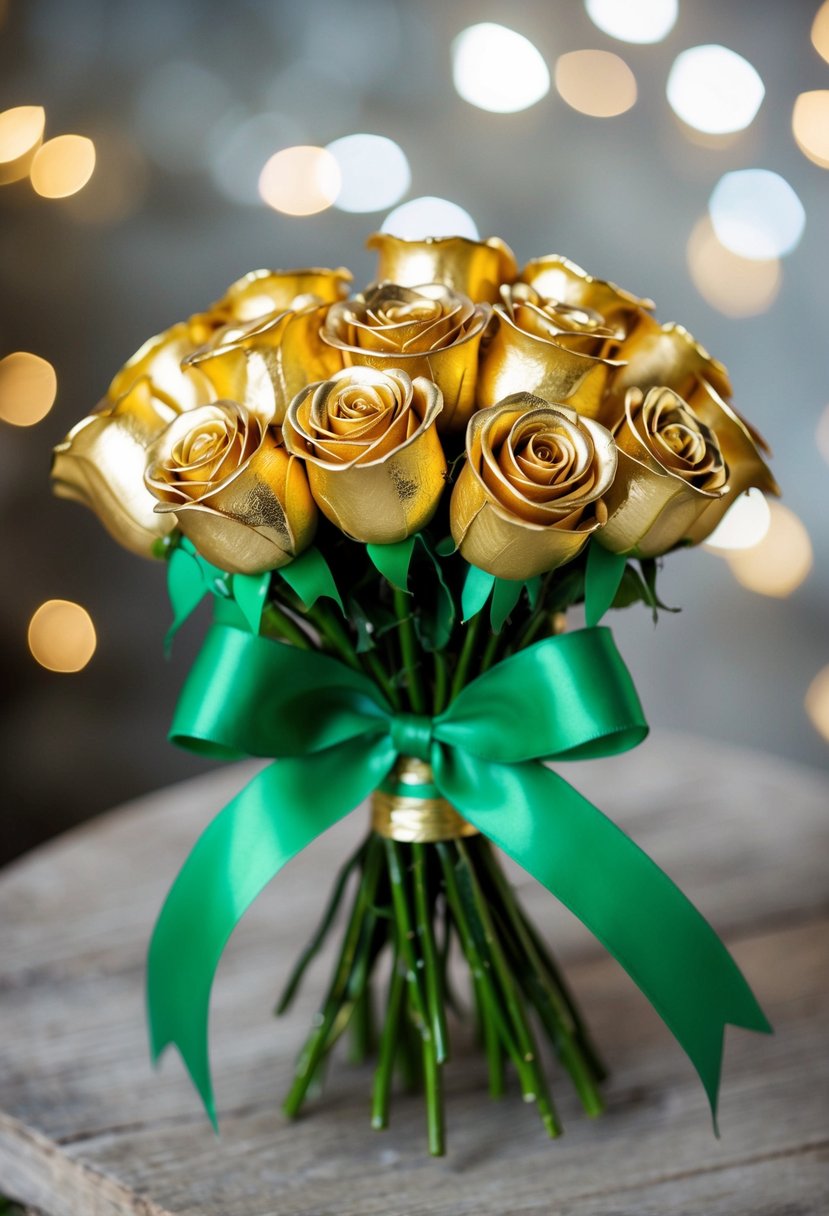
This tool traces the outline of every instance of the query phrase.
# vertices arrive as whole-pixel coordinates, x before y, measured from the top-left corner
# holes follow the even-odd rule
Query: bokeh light
[[[409,240],[416,240],[431,236],[436,237],[461,236],[476,240],[480,235],[472,217],[460,206],[448,200],[433,196],[424,196],[403,203],[388,215],[382,225],[381,231]]]
[[[829,664],[815,676],[810,684],[805,697],[805,709],[814,727],[823,738],[829,741]]]
[[[766,92],[762,80],[754,67],[739,54],[721,45],[711,44],[689,48],[678,55],[671,68],[667,83],[667,96],[674,113],[687,125],[706,134],[721,135],[745,129],[754,120]]]
[[[486,22],[465,28],[452,42],[453,80],[458,94],[472,105],[491,112],[511,113],[523,110],[537,103],[549,92],[550,74],[543,56],[527,38],[513,30],[495,23]]]
[[[829,90],[815,90],[802,93],[797,97],[793,110],[792,123],[793,134],[799,149],[813,162],[823,168],[829,168]]]
[[[814,19],[811,31],[811,40],[818,53],[829,62],[829,0],[824,0],[817,12]]]
[[[341,185],[334,205],[342,211],[359,213],[385,210],[399,201],[408,190],[411,182],[411,173],[406,155],[397,143],[387,137],[366,133],[359,133],[337,139],[327,146],[327,150],[335,159],[340,169]]]
[[[636,79],[631,69],[621,57],[610,52],[586,49],[566,53],[558,58],[555,69],[555,84],[563,100],[575,110],[596,117],[612,117],[625,112],[635,104],[637,97]]]
[[[824,460],[829,464],[829,404],[824,409],[819,419],[816,429],[816,443],[819,451]]]
[[[705,542],[705,547],[719,551],[730,551],[750,548],[760,543],[769,531],[771,520],[771,513],[768,501],[762,491],[756,488],[752,488],[736,499],[719,524]]]
[[[805,210],[798,196],[786,180],[773,171],[762,169],[744,169],[726,173],[715,186],[709,201],[709,212],[714,232],[721,243],[732,252],[749,259],[768,259],[784,256],[797,246],[805,226]]]
[[[52,671],[64,673],[73,673],[81,670],[88,664],[95,651],[97,643],[95,629],[89,613],[80,605],[71,601],[55,599],[47,601],[40,606],[31,618],[28,629],[28,643],[31,654],[40,665]]]
[[[208,144],[208,164],[210,175],[218,189],[233,202],[246,205],[260,205],[259,179],[263,166],[275,150],[298,144],[302,136],[299,126],[280,113],[264,112],[251,117],[247,116],[240,121],[220,123],[210,134]]]
[[[336,158],[324,148],[307,145],[299,145],[283,149],[271,156],[262,169],[259,178],[259,193],[264,202],[272,208],[285,214],[300,216],[315,214],[331,206],[337,197],[341,184],[341,174]]]
[[[803,523],[793,511],[779,502],[768,502],[770,514],[769,528],[762,540],[750,548],[737,550],[726,554],[727,561],[737,581],[748,589],[770,597],[785,598],[794,592],[809,575],[813,564],[813,550],[809,535]]]
[[[95,145],[91,139],[77,134],[64,134],[49,140],[39,148],[33,159],[30,172],[31,182],[35,191],[44,198],[61,199],[77,193],[88,183],[95,169],[96,159]]]
[[[585,0],[585,8],[591,20],[603,32],[622,41],[639,44],[652,44],[663,40],[674,27],[678,13],[678,0]]]
[[[713,307],[726,316],[744,317],[757,315],[768,310],[777,298],[782,281],[782,266],[778,259],[750,259],[737,255],[722,245],[713,229],[710,219],[706,214],[697,222],[690,235],[687,248],[687,261],[692,281],[703,298]]]
[[[0,360],[0,419],[16,426],[26,427],[36,424],[48,414],[54,403],[57,391],[57,379],[54,367],[46,360],[30,352],[19,351],[9,354]]]
[[[0,113],[0,184],[6,184],[23,179],[28,176],[33,159],[42,142],[45,124],[45,110],[39,106],[18,106]]]

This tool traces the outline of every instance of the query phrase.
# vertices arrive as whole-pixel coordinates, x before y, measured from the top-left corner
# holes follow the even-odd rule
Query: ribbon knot
[[[396,713],[391,721],[390,732],[392,743],[398,754],[429,762],[431,755],[431,746],[433,735],[433,721],[429,716],[406,713]]]

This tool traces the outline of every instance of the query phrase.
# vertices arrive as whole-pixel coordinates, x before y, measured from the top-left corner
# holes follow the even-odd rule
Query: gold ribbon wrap
[[[434,786],[432,769],[428,763],[413,757],[401,757],[384,785],[373,793],[371,804],[371,826],[380,836],[404,843],[434,843],[478,834],[478,829],[469,823],[440,795]]]

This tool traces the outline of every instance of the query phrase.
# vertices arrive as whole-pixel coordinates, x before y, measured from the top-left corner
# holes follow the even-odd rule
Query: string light
[[[810,684],[805,697],[805,709],[815,729],[829,742],[829,665],[818,672]]]
[[[38,149],[32,162],[30,173],[32,185],[36,192],[43,197],[53,199],[65,198],[76,193],[84,187],[94,172],[96,156],[94,142],[85,136],[73,134],[65,134],[49,140]]]
[[[792,126],[794,138],[801,151],[813,162],[823,168],[829,168],[829,90],[816,90],[802,93],[797,98],[793,109]]]
[[[575,110],[596,117],[613,117],[630,109],[637,100],[637,88],[635,76],[625,61],[614,53],[598,50],[580,50],[560,55],[555,68],[555,81],[557,89],[563,100]]]
[[[0,112],[0,184],[8,184],[22,179],[28,176],[33,159],[42,142],[45,125],[45,110],[39,106],[20,106]]]
[[[595,25],[605,33],[622,41],[639,44],[652,44],[663,40],[674,27],[678,13],[678,0],[625,0],[624,4],[616,0],[586,0],[585,7],[588,15]]]
[[[730,551],[751,548],[761,542],[769,531],[771,520],[771,513],[767,499],[759,489],[752,488],[736,499],[719,524],[705,542],[705,547],[715,551]]]
[[[275,210],[294,216],[305,216],[320,212],[331,206],[337,197],[341,184],[341,173],[336,159],[326,149],[314,146],[299,145],[283,149],[271,156],[262,169],[259,179],[259,193],[264,202]]]
[[[757,315],[769,309],[777,297],[782,281],[782,266],[778,259],[750,259],[742,257],[725,248],[718,239],[708,216],[704,216],[695,225],[689,237],[687,249],[687,261],[692,281],[704,299],[713,307],[727,316],[742,317]]]
[[[709,201],[709,212],[714,232],[721,243],[728,249],[744,258],[765,260],[783,256],[791,252],[800,241],[805,225],[806,215],[802,202],[787,181],[778,174],[766,169],[743,169],[724,174],[714,188]]]
[[[88,612],[80,605],[71,601],[55,599],[47,601],[38,608],[31,618],[28,629],[28,643],[31,654],[42,667],[55,672],[72,673],[82,670],[89,662],[95,652],[97,641],[94,625]]]
[[[721,45],[709,44],[687,49],[678,55],[670,70],[666,90],[669,103],[678,117],[689,126],[707,134],[720,135],[745,129],[754,119],[765,94],[764,84],[755,68],[739,54]]]
[[[337,209],[348,212],[359,213],[383,210],[393,206],[408,190],[411,180],[410,166],[402,148],[392,140],[379,135],[360,133],[343,137],[330,143],[326,150],[336,159],[341,175],[341,187],[334,203]]]
[[[418,240],[427,237],[463,236],[475,240],[480,236],[473,218],[460,206],[448,200],[432,196],[423,196],[402,204],[391,212],[383,222],[382,231],[409,240]]]
[[[15,426],[27,427],[41,421],[51,409],[57,393],[57,378],[54,368],[47,360],[28,352],[18,351],[5,356],[0,362],[0,419]]]
[[[495,113],[512,113],[526,109],[540,101],[549,92],[550,76],[545,60],[537,48],[526,37],[500,24],[486,22],[467,27],[452,42],[453,79],[456,90],[463,99],[476,107]]]
[[[748,589],[770,597],[785,598],[794,592],[804,581],[812,569],[813,553],[810,537],[803,523],[793,511],[778,502],[769,502],[770,519],[769,528],[761,541],[750,548],[727,553],[727,561],[737,581]]]

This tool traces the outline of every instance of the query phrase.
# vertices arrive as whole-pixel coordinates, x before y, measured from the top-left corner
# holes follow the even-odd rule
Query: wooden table
[[[722,1139],[713,1137],[702,1090],[681,1050],[620,968],[549,895],[516,872],[523,897],[559,954],[613,1070],[605,1118],[587,1121],[563,1077],[553,1083],[566,1131],[557,1143],[544,1139],[536,1115],[513,1090],[498,1103],[488,1100],[483,1065],[463,1038],[448,1069],[449,1156],[437,1161],[426,1156],[421,1102],[415,1097],[397,1096],[388,1132],[368,1129],[369,1068],[337,1062],[325,1093],[298,1123],[288,1123],[278,1109],[307,1020],[320,993],[326,960],[315,968],[296,1012],[278,1022],[270,1014],[280,980],[316,917],[334,860],[365,825],[359,812],[289,867],[260,899],[230,943],[214,991],[211,1037],[222,1133],[216,1140],[173,1053],[156,1075],[148,1064],[142,994],[144,952],[163,895],[199,831],[252,771],[252,765],[231,766],[134,803],[44,846],[0,875],[0,1189],[50,1216],[198,1214],[202,1216],[394,1216],[559,1213],[563,1216],[739,1216],[803,1216],[829,1212],[829,947],[826,874],[829,857],[829,780],[789,763],[707,742],[657,734],[635,753],[612,760],[569,766],[567,776],[632,833],[696,901],[729,943],[777,1030],[773,1038],[729,1030],[721,1104]]]

